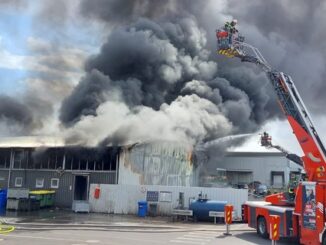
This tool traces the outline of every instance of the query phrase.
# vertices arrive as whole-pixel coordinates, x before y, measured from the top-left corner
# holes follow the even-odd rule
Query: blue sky
[[[98,30],[92,26],[87,27],[79,21],[69,21],[63,27],[59,29],[53,27],[50,22],[43,21],[37,18],[34,5],[24,9],[5,7],[0,8],[0,90],[2,94],[14,95],[19,91],[23,91],[27,84],[23,82],[30,78],[35,78],[36,74],[41,73],[52,72],[49,70],[44,71],[42,67],[38,67],[38,62],[46,59],[39,53],[37,53],[28,46],[28,39],[32,38],[49,44],[52,48],[57,50],[58,56],[68,52],[69,56],[69,50],[74,53],[79,51],[85,53],[85,58],[89,55],[98,51],[101,41],[98,34]],[[63,53],[60,53],[60,49],[64,49]],[[55,51],[50,55],[55,56]],[[78,67],[80,71],[82,71],[82,67]]]
[[[1,85],[0,83],[1,89],[1,93],[4,94],[11,95],[9,94],[14,94],[18,91],[22,91],[22,86],[24,86],[22,80],[27,78],[28,75],[26,71],[1,68],[0,67],[1,81]]]
[[[31,17],[25,14],[14,12],[12,10],[4,8],[0,8],[0,38],[1,36],[0,49],[5,50],[10,53],[14,55],[26,55],[26,38],[30,35],[31,27]],[[17,92],[17,90],[21,90],[23,85],[22,80],[27,78],[28,75],[26,71],[18,69],[11,69],[0,67],[0,75],[1,79],[0,84],[1,88],[1,92],[7,94],[13,94]]]
[[[14,54],[18,54],[22,55],[26,54],[26,40],[28,36],[32,35],[32,31],[31,26],[32,17],[25,13],[15,11],[12,9],[1,8],[0,11],[0,29],[1,43],[3,48]]]

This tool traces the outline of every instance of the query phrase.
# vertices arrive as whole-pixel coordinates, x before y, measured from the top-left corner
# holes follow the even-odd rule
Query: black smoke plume
[[[28,106],[8,96],[4,95],[0,95],[0,114],[1,126],[5,128],[0,131],[9,131],[14,135],[19,135],[25,132],[30,130],[33,125],[33,116],[32,112]],[[7,136],[9,132],[1,132],[2,136]]]
[[[278,114],[273,110],[269,111],[265,109],[274,107],[273,92],[265,86],[268,82],[264,75],[258,74],[246,67],[234,70],[218,71],[217,62],[211,58],[211,52],[206,48],[207,42],[207,32],[200,27],[195,17],[188,13],[187,17],[176,15],[168,20],[160,17],[156,20],[139,17],[132,24],[120,26],[113,30],[97,55],[89,58],[85,66],[86,74],[70,96],[66,98],[62,104],[60,118],[63,124],[67,126],[72,126],[88,116],[96,117],[100,106],[106,107],[106,103],[111,102],[110,106],[114,106],[114,102],[121,103],[128,108],[124,121],[105,138],[104,142],[113,143],[124,143],[129,140],[146,140],[145,133],[140,133],[133,136],[133,131],[143,131],[141,127],[156,128],[148,133],[147,139],[161,138],[164,127],[177,132],[176,137],[185,140],[207,140],[233,133],[253,132],[266,120]],[[164,125],[159,121],[156,126],[151,124],[149,117],[167,117],[168,125]],[[117,116],[113,114],[107,116],[108,120]],[[105,19],[102,12],[98,16],[108,21],[114,21]],[[133,9],[137,9],[134,5],[127,7]],[[116,16],[108,15],[116,21]],[[184,117],[180,117],[179,113],[185,113]],[[142,117],[149,119],[143,122]],[[148,110],[152,113],[143,112]]]
[[[39,31],[55,30],[56,41],[50,45],[37,39],[30,39],[31,54],[42,54],[37,64],[39,80],[43,80],[41,86],[38,80],[28,84],[30,90],[20,98],[12,98],[13,103],[6,103],[16,108],[9,115],[6,108],[2,109],[3,125],[14,127],[13,135],[54,132],[63,134],[68,140],[86,144],[90,141],[118,144],[130,141],[135,142],[150,139],[163,139],[204,141],[227,135],[257,131],[262,124],[280,115],[273,91],[265,75],[253,66],[219,56],[214,52],[216,48],[215,29],[221,26],[224,22],[233,18],[238,19],[240,29],[246,37],[247,41],[260,49],[266,58],[275,68],[285,72],[293,77],[304,100],[313,113],[323,113],[326,87],[324,82],[326,58],[325,37],[325,15],[326,5],[324,1],[285,0],[267,1],[234,1],[210,0],[206,1],[186,0],[151,1],[147,0],[99,0],[57,1],[53,3],[48,0],[28,3],[21,0],[0,2],[2,7],[14,7],[17,11],[34,10],[31,28]],[[77,22],[82,26],[100,26],[97,40],[104,40],[97,54],[89,57],[85,65],[85,72],[77,87],[72,81],[73,72],[82,63],[85,53],[64,48],[69,37],[69,23]],[[57,127],[57,113],[63,127]],[[70,93],[63,103],[61,99]]]

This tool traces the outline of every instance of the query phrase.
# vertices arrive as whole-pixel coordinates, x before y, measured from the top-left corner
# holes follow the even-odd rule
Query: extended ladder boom
[[[278,145],[274,145],[272,142],[272,138],[271,137],[268,133],[264,132],[261,136],[260,142],[261,144],[261,146],[268,148],[274,148],[285,154],[285,157],[290,160],[296,163],[301,166],[303,166],[302,159],[297,155],[289,152],[285,149],[282,147]]]
[[[244,42],[244,37],[237,32],[230,32],[230,30],[222,29],[216,31],[218,49],[218,53],[230,57],[236,57],[241,59],[241,61],[253,63],[262,68],[266,73],[278,97],[278,101],[281,108],[288,120],[299,143],[304,153],[302,158],[304,167],[307,173],[309,180],[321,180],[326,181],[326,150],[315,128],[312,120],[291,77],[283,73],[272,68],[267,62],[257,48],[254,47]]]

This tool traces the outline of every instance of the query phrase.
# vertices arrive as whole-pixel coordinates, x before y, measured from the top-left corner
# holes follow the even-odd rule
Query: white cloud
[[[2,46],[0,46],[0,67],[3,68],[15,70],[21,70],[29,72],[40,72],[55,76],[55,75],[60,76],[64,75],[68,77],[72,80],[78,81],[81,75],[84,62],[87,55],[84,51],[76,48],[67,48],[57,47],[53,44],[44,40],[38,38],[30,37],[27,39],[27,43],[29,50],[26,50],[29,55],[19,55],[11,53]]]

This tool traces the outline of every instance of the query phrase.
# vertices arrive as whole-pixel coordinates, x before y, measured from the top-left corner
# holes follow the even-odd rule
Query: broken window
[[[30,155],[31,163],[27,164],[29,168],[42,169],[53,169],[53,170],[57,169],[61,169],[63,168],[64,154],[64,150],[61,148],[36,148]]]
[[[119,153],[119,147],[101,147],[96,148],[78,147],[60,147],[58,148],[54,147],[52,148],[17,148],[13,149],[9,148],[0,149],[0,168],[9,168],[12,160],[13,168],[18,169],[48,169],[55,170],[62,169],[69,170],[92,171],[116,171],[116,164]]]
[[[28,156],[27,152],[29,152],[24,150],[25,149],[14,149],[13,152],[13,168],[16,169],[25,169],[27,167],[28,163]]]
[[[65,169],[70,170],[93,171],[105,171],[116,170],[116,161],[119,152],[118,147],[114,147],[106,148],[108,147],[99,148],[95,148],[71,147],[65,149]]]
[[[48,159],[47,164],[48,164],[47,169],[62,169],[63,165],[64,155],[64,151],[60,148],[50,148],[46,151],[47,159]]]
[[[11,149],[9,148],[2,148],[4,149],[0,149],[0,168],[9,168],[10,166]]]
[[[34,149],[31,155],[31,167],[34,169],[43,169],[45,165],[46,160],[46,156],[45,151],[46,153],[46,148],[36,148],[38,149]]]

